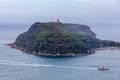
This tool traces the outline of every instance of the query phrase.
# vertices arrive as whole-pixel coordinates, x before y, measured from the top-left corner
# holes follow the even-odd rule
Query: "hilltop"
[[[19,35],[14,43],[10,44],[13,48],[16,48],[22,50],[24,52],[25,52],[37,55],[44,56],[78,56],[92,54],[94,53],[94,49],[97,48],[109,46],[119,46],[120,44],[116,42],[112,41],[107,41],[100,40],[96,38],[96,34],[92,31],[91,30],[89,26],[77,24],[63,23],[62,23],[58,21],[57,22],[53,22],[43,23],[37,22],[32,25],[29,29],[29,30]]]

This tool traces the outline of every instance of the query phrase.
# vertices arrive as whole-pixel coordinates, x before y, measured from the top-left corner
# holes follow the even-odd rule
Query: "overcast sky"
[[[119,23],[120,19],[120,4],[119,0],[0,0],[0,23],[24,23],[28,22],[27,23],[31,22],[40,21],[44,22],[54,20],[58,18],[59,19],[64,22],[81,23],[94,23],[92,22],[101,23],[105,23],[110,22],[115,23]]]

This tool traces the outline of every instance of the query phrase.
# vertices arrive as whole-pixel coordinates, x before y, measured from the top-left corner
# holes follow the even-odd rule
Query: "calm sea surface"
[[[0,80],[119,80],[120,78],[120,50],[100,50],[96,51],[96,54],[87,56],[79,57],[67,57],[59,58],[41,57],[37,57],[39,56],[25,54],[18,50],[10,48],[10,47],[5,45],[6,43],[10,43],[14,41],[17,36],[21,33],[25,31],[29,28],[29,26],[23,27],[26,25],[0,25]],[[104,26],[106,25],[100,26],[101,25],[97,26],[92,26],[92,30],[96,32],[97,33],[99,38],[108,39],[119,41],[120,41],[120,39],[119,34],[120,34],[118,25],[116,26]],[[110,68],[110,70],[108,71],[98,71],[96,68],[100,66],[105,66]]]

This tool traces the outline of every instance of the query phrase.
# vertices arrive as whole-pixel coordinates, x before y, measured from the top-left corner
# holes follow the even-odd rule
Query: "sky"
[[[119,26],[120,24],[120,0],[0,0],[0,28],[1,28],[5,28],[2,30],[0,29],[0,32],[3,31],[4,35],[5,34],[8,34],[7,31],[4,33],[5,31],[4,30],[8,30],[11,29],[7,27],[12,27],[16,29],[17,32],[21,31],[22,32],[19,28],[21,25],[24,30],[25,32],[33,23],[38,22],[47,22],[52,21],[58,19],[62,22],[65,23],[73,23],[82,24],[90,26],[92,30],[96,33],[98,37],[102,39],[106,39],[120,41],[119,34],[120,34],[119,30],[120,30]],[[16,25],[13,25],[14,23]],[[1,25],[4,24],[6,25]],[[15,33],[10,33],[13,34]],[[12,25],[10,25],[11,23]],[[111,36],[112,35],[114,36]]]
[[[42,22],[46,22],[54,20],[59,19],[63,22],[78,23],[87,23],[85,24],[94,23],[119,23],[120,19],[120,1],[118,0],[0,0],[0,23],[32,23],[37,21]]]

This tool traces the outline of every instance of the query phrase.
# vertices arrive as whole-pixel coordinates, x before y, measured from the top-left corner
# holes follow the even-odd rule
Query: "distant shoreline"
[[[14,44],[6,44],[12,48],[18,49],[19,50],[23,52],[24,53],[26,53],[40,56],[53,57],[73,57],[77,56],[75,57],[80,56],[85,56],[95,54],[95,51],[94,50],[88,53],[83,53],[77,54],[73,53],[59,54],[53,54],[39,53],[34,51],[30,51],[26,49],[19,47],[18,47]]]
[[[99,48],[94,49],[96,50],[113,50],[120,49],[120,47],[103,47]]]

